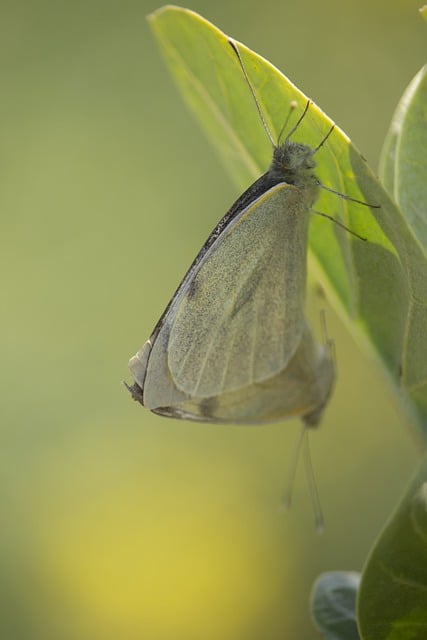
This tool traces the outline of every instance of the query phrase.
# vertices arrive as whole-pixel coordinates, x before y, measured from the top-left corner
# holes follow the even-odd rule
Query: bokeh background
[[[311,581],[324,570],[359,569],[417,462],[418,451],[410,430],[376,364],[355,344],[331,308],[327,312],[329,333],[335,338],[339,371],[338,384],[319,431],[311,436],[312,454],[326,520],[326,534],[317,537],[303,472],[298,473],[293,510],[284,514],[279,506],[298,430],[297,421],[257,428],[206,426],[157,418],[132,401],[120,381],[128,378],[127,361],[148,336],[178,282],[212,227],[238,194],[199,129],[179,99],[145,21],[145,15],[160,6],[146,0],[18,0],[0,3],[1,56],[0,151],[1,260],[0,637],[9,640],[272,640],[317,637],[307,615]],[[414,0],[308,0],[228,2],[194,1],[190,7],[276,64],[346,130],[375,169],[390,118],[403,89],[425,61],[427,32]],[[314,324],[326,302],[313,295],[309,302]]]

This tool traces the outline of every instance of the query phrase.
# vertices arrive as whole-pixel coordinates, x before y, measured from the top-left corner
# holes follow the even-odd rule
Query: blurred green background
[[[293,511],[283,514],[279,506],[298,429],[297,421],[257,428],[206,426],[157,418],[133,402],[120,382],[127,374],[127,361],[148,336],[173,291],[208,233],[238,194],[173,87],[144,17],[159,6],[144,0],[29,1],[1,2],[1,270],[2,274],[0,508],[0,637],[9,640],[248,640],[316,637],[307,615],[309,588],[318,572],[333,569],[360,569],[369,549],[417,462],[417,447],[378,368],[353,341],[331,309],[327,311],[328,331],[335,338],[339,371],[338,384],[319,431],[311,436],[312,454],[326,520],[326,534],[317,537],[303,473],[298,474]],[[191,7],[277,65],[347,131],[375,169],[393,109],[406,85],[425,61],[426,29],[417,12],[418,2],[405,0],[231,2],[193,2]],[[325,302],[313,294],[309,304],[314,325]]]

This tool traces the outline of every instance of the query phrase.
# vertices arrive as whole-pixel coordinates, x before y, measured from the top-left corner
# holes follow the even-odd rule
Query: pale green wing
[[[307,427],[315,427],[319,423],[324,408],[331,394],[335,377],[334,363],[329,345],[320,345],[316,343],[306,322],[302,322],[303,332],[295,353],[284,369],[277,374],[260,383],[250,384],[234,391],[229,391],[207,398],[186,395],[178,390],[174,385],[167,367],[166,350],[161,358],[156,360],[156,367],[151,369],[144,391],[144,402],[147,407],[162,415],[170,417],[215,423],[256,424],[266,423],[293,417],[300,417]],[[152,351],[149,340],[135,357],[131,359],[131,369],[135,378],[139,384],[143,384],[146,370],[146,361]]]
[[[184,393],[197,398],[211,397],[268,379],[284,369],[295,352],[300,341],[303,328],[308,211],[301,208],[301,195],[295,187],[280,184],[266,192],[232,221],[204,256],[190,282],[184,283],[170,307],[153,347],[148,368],[156,363],[157,343],[161,350],[165,347],[165,331],[168,335],[168,367],[175,386]]]

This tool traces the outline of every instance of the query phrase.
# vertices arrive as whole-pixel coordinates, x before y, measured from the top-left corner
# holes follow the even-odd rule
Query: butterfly
[[[299,416],[305,428],[317,426],[331,394],[335,378],[334,360],[329,340],[320,345],[314,338],[304,312],[306,283],[308,230],[311,211],[322,187],[346,199],[352,199],[322,185],[315,173],[315,155],[332,133],[333,126],[316,148],[290,140],[310,107],[310,101],[282,143],[274,144],[236,42],[229,40],[254,98],[261,119],[273,145],[273,157],[269,168],[237,200],[211,233],[190,267],[147,341],[128,364],[135,383],[128,388],[134,399],[155,413],[168,417],[214,423],[253,424],[266,423]]]

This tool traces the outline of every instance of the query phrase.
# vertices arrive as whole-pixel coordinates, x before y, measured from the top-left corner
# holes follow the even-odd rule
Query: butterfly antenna
[[[280,131],[278,138],[279,144],[283,134],[286,129],[291,115],[294,109],[298,106],[296,101],[291,101],[289,111],[284,123]]]
[[[315,523],[317,533],[321,534],[324,530],[324,520],[318,491],[311,458],[308,435],[303,439],[303,452],[304,464],[309,491],[314,511]],[[307,427],[303,426],[303,430],[307,431]]]
[[[307,100],[306,106],[305,107],[301,115],[298,119],[294,126],[292,128],[288,133],[285,139],[285,142],[288,141],[293,134],[297,129],[307,113],[311,103],[311,100]]]
[[[335,129],[335,125],[332,125],[328,132],[327,133],[318,145],[313,151],[313,153],[312,155],[316,154],[319,149],[323,146],[330,136],[334,130]]]
[[[250,80],[244,64],[239,50],[236,42],[230,39],[228,41],[230,45],[235,53],[237,57],[247,83],[249,87],[253,97],[257,109],[264,128],[273,147],[276,148],[277,145],[272,135],[263,112],[252,83]]]
[[[288,479],[286,487],[282,501],[282,505],[285,510],[289,510],[291,506],[297,468],[304,440],[307,436],[307,429],[305,425],[303,425],[294,449],[291,465],[289,471]]]

